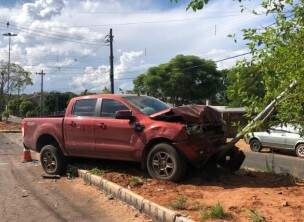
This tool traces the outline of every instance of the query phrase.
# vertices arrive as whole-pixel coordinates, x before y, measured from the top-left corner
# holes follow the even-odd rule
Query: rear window
[[[73,115],[78,116],[95,116],[95,110],[97,99],[84,99],[76,101],[76,102],[73,109]]]

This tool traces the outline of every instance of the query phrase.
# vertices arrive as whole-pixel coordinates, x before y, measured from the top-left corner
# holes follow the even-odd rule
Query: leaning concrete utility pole
[[[11,52],[10,54],[11,50],[11,37],[14,37],[18,35],[13,33],[7,32],[9,33],[4,33],[3,36],[5,36],[9,38],[9,44],[8,59],[8,67],[7,69],[8,73],[7,88],[7,93],[9,96],[10,92],[10,66],[11,60],[10,62],[11,58],[10,59],[11,55],[10,57]],[[7,23],[7,28],[9,28],[9,24],[10,25],[8,21]]]
[[[113,47],[113,39],[114,37],[112,32],[112,28],[110,28],[110,32],[109,33],[106,37],[107,39],[106,38],[106,43],[109,43],[110,49],[110,58],[109,56],[110,62],[110,77],[111,89],[111,93],[114,94],[114,64]]]
[[[43,107],[44,103],[43,98],[43,91],[44,75],[47,73],[44,73],[43,69],[40,73],[36,73],[36,74],[41,76],[41,87],[40,102],[40,115],[43,116]]]
[[[297,85],[297,81],[295,79],[287,88],[276,97],[251,121],[237,134],[235,138],[234,138],[229,142],[221,147],[222,149],[226,149],[228,150],[234,146],[240,139],[244,137],[244,135],[248,133],[258,126],[264,122],[269,119],[274,112],[277,105],[285,98],[288,93],[294,89]]]

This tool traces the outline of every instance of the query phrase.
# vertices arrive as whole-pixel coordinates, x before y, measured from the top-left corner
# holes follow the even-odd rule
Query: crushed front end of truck
[[[184,136],[177,137],[174,144],[180,151],[184,153],[188,160],[196,167],[203,168],[207,165],[220,166],[231,171],[235,171],[239,169],[245,158],[244,153],[234,146],[228,147],[226,145],[226,125],[218,111],[209,106],[197,105],[189,105],[185,106],[182,106],[170,109],[170,111],[161,113],[153,116],[154,119],[171,122],[178,122],[184,125],[183,132],[180,133]],[[183,135],[186,134],[186,137]]]

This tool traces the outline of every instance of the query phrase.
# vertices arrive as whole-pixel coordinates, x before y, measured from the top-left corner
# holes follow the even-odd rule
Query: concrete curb
[[[21,133],[21,130],[0,130],[0,133]]]
[[[83,179],[85,183],[96,186],[106,193],[135,208],[141,212],[151,217],[153,221],[170,222],[193,222],[193,220],[183,217],[178,213],[172,210],[166,208],[146,199],[139,195],[119,185],[105,179],[99,176],[94,175],[85,170],[78,170],[79,177]]]

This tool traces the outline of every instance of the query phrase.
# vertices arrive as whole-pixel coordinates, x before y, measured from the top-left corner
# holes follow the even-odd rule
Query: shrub
[[[263,216],[259,215],[259,214],[256,210],[250,209],[249,210],[249,219],[253,222],[266,222],[265,218]]]
[[[105,170],[103,170],[96,168],[92,168],[94,169],[89,170],[90,173],[98,176],[102,176],[105,172]]]
[[[8,121],[9,116],[9,112],[10,111],[6,110],[4,112],[3,110],[2,117],[6,120],[4,121]]]
[[[143,184],[143,180],[142,179],[138,177],[132,176],[129,180],[129,185],[132,187],[139,186]]]
[[[37,116],[37,113],[34,111],[29,111],[26,113],[26,117],[32,117]]]
[[[208,219],[229,219],[231,216],[231,214],[225,212],[225,211],[221,204],[219,202],[213,206],[209,209],[201,211],[201,220],[204,221]]]
[[[174,201],[169,204],[169,208],[170,207],[175,210],[185,210],[187,206],[187,198],[185,196],[181,195],[179,195]]]

